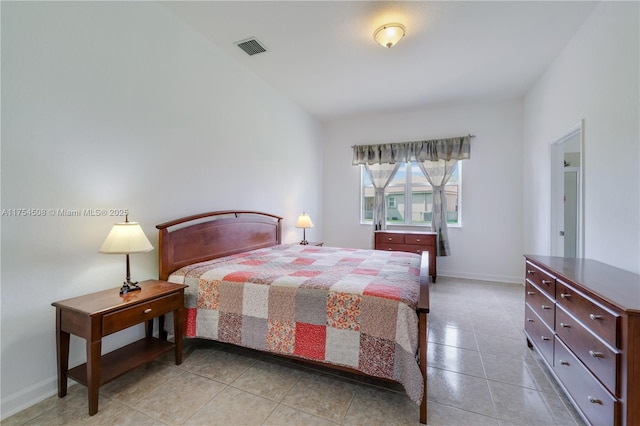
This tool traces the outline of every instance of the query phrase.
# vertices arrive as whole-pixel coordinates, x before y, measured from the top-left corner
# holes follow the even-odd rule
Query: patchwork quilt
[[[255,349],[349,367],[371,376],[393,380],[402,384],[411,399],[419,404],[423,391],[423,381],[416,359],[418,340],[418,318],[416,311],[419,293],[420,256],[411,253],[310,246],[291,244],[256,250],[183,267],[169,277],[170,282],[190,285],[185,291],[186,336],[212,339]]]

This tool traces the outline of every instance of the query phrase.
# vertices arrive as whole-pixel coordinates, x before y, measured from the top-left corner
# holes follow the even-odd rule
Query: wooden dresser
[[[435,283],[437,275],[436,261],[437,247],[437,233],[433,232],[401,231],[375,231],[375,250],[401,251],[420,254],[424,251],[429,252],[429,274],[432,278],[433,282]]]
[[[537,349],[556,378],[585,420],[592,425],[622,425],[631,426],[640,424],[640,276],[593,260],[527,255],[525,266],[525,330],[528,346]]]

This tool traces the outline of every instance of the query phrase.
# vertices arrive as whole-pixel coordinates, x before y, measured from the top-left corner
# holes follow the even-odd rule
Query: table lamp
[[[306,239],[306,228],[310,228],[314,226],[308,214],[304,213],[300,214],[295,225],[298,228],[302,228],[303,230],[303,240],[299,243],[302,245],[307,245],[309,244],[307,240]]]
[[[99,253],[108,254],[126,254],[126,279],[121,287],[120,294],[125,294],[131,291],[141,290],[137,282],[131,282],[129,254],[133,253],[148,252],[154,249],[138,222],[129,222],[127,215],[124,222],[116,223],[100,248]]]

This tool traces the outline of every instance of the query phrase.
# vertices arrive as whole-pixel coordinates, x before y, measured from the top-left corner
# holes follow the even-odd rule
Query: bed
[[[217,211],[189,216],[157,225],[159,232],[159,279],[190,285],[185,291],[185,337],[204,338],[225,342],[402,384],[408,396],[420,406],[420,422],[426,424],[427,410],[426,380],[427,318],[429,310],[428,252],[421,256],[411,253],[291,244],[282,244],[282,217],[255,211]]]

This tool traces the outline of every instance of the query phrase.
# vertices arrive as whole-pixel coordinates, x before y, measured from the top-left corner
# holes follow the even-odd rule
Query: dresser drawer
[[[553,329],[555,324],[555,302],[543,291],[530,281],[528,279],[526,282],[525,302],[536,312],[549,328]]]
[[[559,305],[556,311],[556,332],[558,336],[602,383],[613,394],[618,395],[619,393],[616,384],[617,373],[620,353],[611,348],[591,333],[578,321],[566,312],[566,310]]]
[[[615,419],[619,402],[605,389],[567,348],[558,338],[555,345],[555,353],[553,367],[554,371],[563,384],[565,388],[583,413],[592,425],[612,425],[616,424]]]
[[[430,237],[425,235],[413,234],[406,234],[404,237],[404,243],[412,245],[420,245],[426,247],[434,247],[435,249],[435,244],[434,239]]]
[[[554,345],[554,334],[552,330],[547,327],[537,314],[533,311],[529,305],[525,304],[525,330],[531,341],[550,365],[553,361]]]
[[[414,246],[402,244],[377,244],[376,247],[377,250],[398,251],[421,254],[424,250],[425,251],[423,247],[418,246]]]
[[[115,312],[104,315],[102,323],[103,331],[103,336],[116,332],[166,313],[179,309],[181,305],[181,294],[173,294],[148,302],[137,305]]]
[[[526,265],[526,273],[525,275],[528,280],[530,280],[540,288],[544,290],[550,297],[555,298],[555,277],[549,274],[532,263],[527,260]]]
[[[378,249],[380,244],[404,244],[404,234],[394,233],[377,232],[375,235],[376,247]]]
[[[613,313],[601,305],[593,301],[583,294],[561,280],[557,280],[556,283],[557,300],[559,304],[566,308],[569,312],[583,323],[588,328],[612,346],[620,348],[620,344],[619,337],[620,333],[619,328],[620,316]]]

